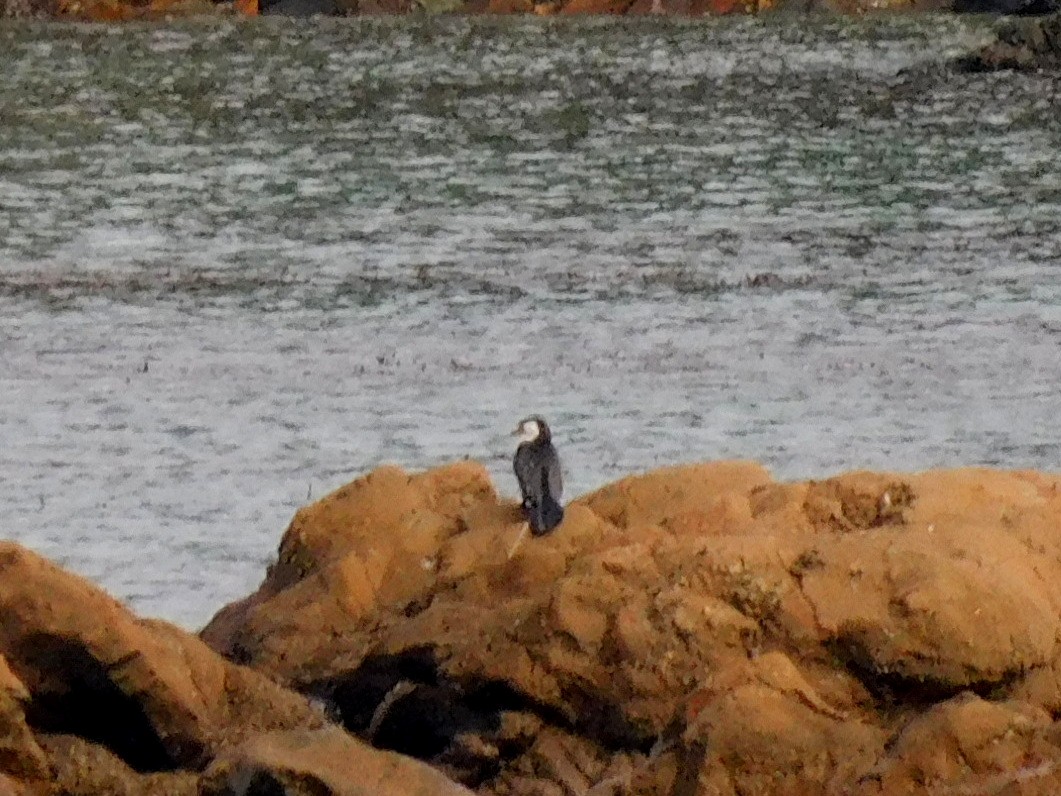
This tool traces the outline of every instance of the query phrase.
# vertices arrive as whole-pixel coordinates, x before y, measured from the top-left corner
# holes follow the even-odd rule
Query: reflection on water
[[[736,457],[759,458],[780,477],[809,477],[857,467],[908,469],[961,464],[1057,469],[1061,446],[1055,423],[1061,340],[1061,183],[1056,81],[1038,75],[947,76],[930,64],[982,35],[976,20],[921,17],[831,22],[614,20],[570,22],[527,20],[196,22],[169,27],[5,26],[0,31],[0,464],[6,534],[96,579],[139,610],[193,626],[256,584],[293,509],[384,460],[421,468],[467,455],[487,462],[502,492],[515,494],[507,432],[517,418],[536,410],[552,420],[573,496],[627,473],[680,461]],[[895,76],[902,67],[927,67],[925,80],[903,84]]]

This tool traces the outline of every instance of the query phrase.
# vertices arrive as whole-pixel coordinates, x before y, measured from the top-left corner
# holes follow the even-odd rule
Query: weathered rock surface
[[[176,18],[227,15],[257,16],[259,12],[258,0],[225,0],[216,2],[212,0],[6,0],[10,2],[42,4],[50,2],[50,15],[99,22],[116,22],[150,20],[157,21]]]
[[[411,765],[408,759],[396,754],[378,751],[352,741],[349,735],[336,726],[315,731],[277,732],[257,736],[217,758],[204,778],[202,796],[241,796],[248,792],[282,793],[286,796],[315,796],[323,793],[338,796],[375,796],[392,793],[408,796],[470,796],[470,791],[450,781],[429,767]]]
[[[47,779],[50,774],[47,758],[26,724],[24,709],[30,698],[29,691],[11,670],[4,657],[0,655],[0,772],[7,772],[24,780],[39,781]],[[4,789],[0,784],[0,795]]]
[[[240,750],[270,749],[271,739],[299,733],[300,742],[257,757],[249,781],[314,781],[313,794],[348,794],[365,792],[424,793],[426,784],[405,790],[401,783],[434,783],[436,793],[459,793],[463,790],[418,761],[372,750],[337,727],[304,696],[284,688],[260,674],[222,659],[197,638],[164,622],[138,619],[94,586],[14,544],[0,543],[0,777],[0,787],[22,788],[25,793],[184,795],[198,794],[233,755],[251,754]],[[383,790],[359,791],[338,782],[375,782]],[[326,777],[315,773],[324,754],[335,756]],[[209,778],[201,773],[211,765]]]
[[[466,462],[415,475],[384,467],[298,512],[281,542],[278,560],[255,595],[224,609],[201,635],[215,650],[328,703],[348,729],[379,746],[421,758],[484,794],[668,794],[751,793],[1054,792],[1061,782],[1061,727],[1052,720],[1061,706],[1061,478],[1033,473],[961,470],[916,474],[854,472],[820,482],[778,483],[754,463],[732,462],[672,468],[618,482],[572,503],[556,533],[515,546],[521,523],[515,502],[499,499],[482,467]]]

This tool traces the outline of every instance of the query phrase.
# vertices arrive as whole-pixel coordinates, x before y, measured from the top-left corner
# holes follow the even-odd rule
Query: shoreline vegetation
[[[518,503],[499,496],[481,464],[463,461],[417,474],[383,466],[296,512],[257,591],[221,609],[198,636],[159,620],[138,617],[94,585],[15,543],[0,543],[0,790],[16,794],[366,794],[668,796],[747,793],[837,794],[1059,792],[1061,777],[1061,474],[967,468],[919,473],[853,472],[818,481],[778,482],[757,462],[733,461],[671,467],[626,478],[569,503],[561,527],[508,553],[521,527]]]
[[[878,13],[950,12],[1000,15],[1000,20],[990,38],[978,47],[948,60],[945,66],[958,72],[970,73],[1006,70],[1055,73],[1061,70],[1061,0],[219,0],[9,0],[0,0],[0,19],[45,19],[113,23],[134,21],[163,22],[183,18],[282,16],[291,17],[337,16],[421,16],[444,15],[481,16],[517,15],[546,16],[666,16],[690,18],[738,15],[825,13],[856,16]]]
[[[752,15],[777,11],[790,12],[821,12],[857,15],[878,12],[958,12],[1038,15],[1058,11],[1058,0],[222,0],[218,2],[211,0],[0,0],[0,18],[51,18],[111,22],[137,20],[163,20],[178,17],[213,15],[255,16],[262,14],[297,16],[331,15],[335,16],[445,14],[486,15],[654,15],[692,17],[738,14]]]

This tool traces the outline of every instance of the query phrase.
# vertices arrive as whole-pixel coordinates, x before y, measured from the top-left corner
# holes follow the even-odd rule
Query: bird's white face
[[[540,424],[535,420],[526,420],[521,422],[516,432],[519,437],[521,442],[534,442],[538,437],[540,433]]]

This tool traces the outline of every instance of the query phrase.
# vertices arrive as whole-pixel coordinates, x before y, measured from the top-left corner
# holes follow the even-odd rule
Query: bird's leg
[[[509,549],[507,558],[510,560],[516,552],[522,543],[529,529],[529,523],[523,521],[520,531],[511,547]]]

